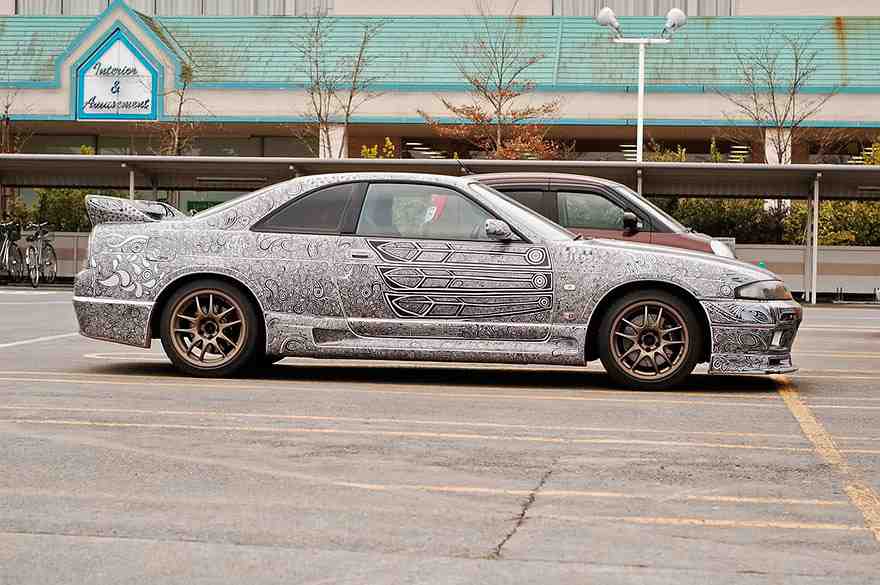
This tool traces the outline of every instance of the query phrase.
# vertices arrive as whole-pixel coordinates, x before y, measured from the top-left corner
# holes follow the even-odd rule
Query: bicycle
[[[21,237],[21,227],[20,222],[14,221],[4,223],[0,223],[0,272],[6,272],[10,282],[20,282],[24,277],[24,259],[21,250],[15,242]]]
[[[26,264],[30,281],[34,289],[39,285],[41,278],[48,284],[54,283],[57,273],[57,258],[54,248],[51,244],[53,237],[45,227],[49,222],[28,224],[27,230],[33,229],[35,234],[27,237],[27,241],[32,244],[27,248],[26,257]]]

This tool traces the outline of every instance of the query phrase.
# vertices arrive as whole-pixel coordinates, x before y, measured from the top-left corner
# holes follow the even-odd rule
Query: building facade
[[[439,5],[395,0],[0,0],[0,114],[22,139],[17,148],[26,152],[67,153],[87,148],[98,153],[184,152],[198,155],[313,156],[321,147],[302,137],[310,121],[308,77],[299,42],[308,31],[308,15],[329,14],[335,23],[328,44],[331,59],[348,59],[366,24],[382,22],[370,46],[372,91],[382,94],[358,107],[347,134],[333,131],[322,139],[343,156],[360,156],[362,146],[382,145],[389,138],[398,157],[480,156],[465,144],[439,139],[424,123],[420,110],[444,123],[454,121],[440,99],[467,104],[469,88],[457,66],[456,51],[474,37],[474,0],[450,0]],[[651,141],[685,148],[691,157],[707,158],[714,137],[726,156],[763,158],[764,143],[738,144],[730,129],[749,122],[734,114],[727,94],[747,96],[749,88],[741,78],[741,56],[765,44],[797,39],[814,47],[814,70],[801,90],[807,99],[831,96],[806,124],[819,128],[842,129],[869,143],[880,129],[878,104],[880,57],[872,43],[880,31],[880,3],[871,1],[747,0],[610,0],[626,35],[659,35],[665,12],[676,3],[689,12],[690,22],[668,45],[648,50],[646,127]],[[489,6],[500,15],[514,7],[514,19],[492,18],[495,26],[516,26],[529,54],[537,58],[525,74],[535,87],[532,103],[558,101],[561,108],[552,122],[553,136],[572,145],[573,155],[584,159],[622,159],[634,141],[637,71],[637,50],[612,43],[608,31],[597,25],[592,16],[604,2],[597,0],[498,0]],[[206,191],[182,195],[180,205],[194,208],[229,196]],[[185,144],[168,144],[181,123],[188,134]],[[795,161],[811,161],[809,146],[789,153]]]

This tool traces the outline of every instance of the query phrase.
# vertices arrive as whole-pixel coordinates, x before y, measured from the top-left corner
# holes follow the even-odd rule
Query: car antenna
[[[470,175],[474,174],[472,170],[467,167],[460,159],[456,158],[455,159],[459,165],[463,175]]]

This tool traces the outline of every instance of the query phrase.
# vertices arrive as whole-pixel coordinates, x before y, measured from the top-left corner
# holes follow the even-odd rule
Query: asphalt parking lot
[[[0,289],[0,583],[632,583],[876,583],[880,572],[880,308],[822,307],[808,310],[795,352],[800,373],[785,377],[718,377],[700,373],[674,392],[636,392],[612,388],[598,366],[586,370],[489,366],[284,360],[258,379],[207,381],[178,377],[156,342],[150,352],[79,338],[67,290]]]

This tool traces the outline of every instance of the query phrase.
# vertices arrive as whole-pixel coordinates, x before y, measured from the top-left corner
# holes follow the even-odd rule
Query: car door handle
[[[371,253],[366,250],[359,250],[355,249],[350,251],[350,258],[355,259],[368,259],[372,257]]]

